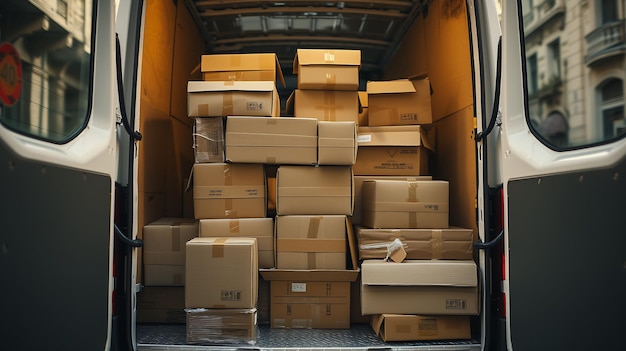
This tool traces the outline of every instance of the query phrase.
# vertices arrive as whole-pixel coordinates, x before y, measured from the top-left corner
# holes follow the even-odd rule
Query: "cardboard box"
[[[396,314],[453,315],[475,315],[479,313],[477,268],[473,260],[409,260],[401,263],[389,262],[378,260],[364,260],[361,265],[361,302],[361,310],[364,315],[389,313]]]
[[[429,181],[375,180],[368,180],[363,183],[362,194],[362,207],[363,225],[370,228],[397,229],[448,228],[449,216],[449,185],[447,181],[441,181],[437,180]]]
[[[395,239],[399,239],[405,246],[404,249],[407,254],[406,259],[452,259],[465,260],[473,258],[473,230],[469,229],[455,227],[440,229],[373,229],[361,227],[357,227],[356,230],[359,246],[359,259],[385,258],[387,254],[387,246],[391,244]]]
[[[346,228],[348,223],[345,215],[321,216],[292,215],[294,216],[276,216],[276,239],[277,269],[337,269],[342,270],[346,269],[346,251],[347,243]]]
[[[317,163],[317,120],[310,118],[261,118],[238,116],[228,116],[226,124],[226,158],[228,162],[275,164],[302,164],[311,165]]]
[[[295,89],[287,101],[287,111],[292,112],[295,117],[315,118],[321,121],[345,121],[357,123],[359,110],[358,93],[354,91],[309,90],[305,90]]]
[[[340,90],[357,91],[359,84],[359,73],[361,62],[361,54],[360,50],[340,50],[308,49],[298,49],[294,59],[293,68],[293,74],[296,74],[298,79],[297,88],[304,90]]]
[[[414,341],[437,340],[471,339],[470,321],[469,316],[431,316],[409,315],[385,314],[372,316],[371,325],[376,335],[380,336],[385,342],[392,341]]]
[[[278,80],[284,88],[286,86],[281,67],[277,57],[275,53],[246,53],[242,54],[220,54],[202,55],[201,62],[201,68],[203,80],[208,81],[274,81]]]
[[[368,126],[368,107],[369,105],[368,100],[368,96],[366,91],[358,91],[359,102],[359,106],[358,125],[361,126]]]
[[[224,119],[221,117],[207,117],[209,118],[196,117],[193,132],[195,163],[220,163],[225,161],[224,154]]]
[[[198,223],[194,220],[179,218],[162,218],[143,227],[143,243],[144,285],[149,286],[184,286],[185,250],[186,242],[198,236]]]
[[[194,164],[193,172],[194,215],[196,219],[211,218],[263,218],[266,214],[266,192],[264,167],[260,164],[241,164],[208,163],[204,164]]]
[[[368,106],[368,126],[400,125],[432,124],[432,117],[430,93],[430,83],[428,78],[416,80],[403,79],[387,81],[373,81],[367,82]]]
[[[271,268],[275,267],[274,252],[274,222],[273,218],[236,218],[231,219],[203,219],[199,220],[199,237],[249,237],[256,238],[258,249],[258,262],[259,268]]]
[[[355,175],[380,176],[392,175],[399,176],[416,176],[428,174],[428,150],[433,150],[431,136],[425,129],[419,126],[385,126],[383,127],[359,127],[357,133],[358,149],[357,158],[354,168]]]
[[[258,251],[256,239],[252,238],[211,238],[203,237],[190,240],[187,244],[185,304],[187,308],[256,308],[258,292]]]
[[[257,327],[257,312],[256,308],[248,309],[215,309],[198,308],[194,309],[186,309],[186,342],[192,344],[247,344],[251,345],[256,343]]]
[[[274,81],[189,81],[187,90],[188,94],[188,117],[220,117],[232,115],[261,116],[274,117],[280,116],[280,103],[279,98]]]
[[[356,124],[353,122],[341,122],[319,121],[318,124],[318,165],[355,165],[357,153],[356,134]]]
[[[352,168],[348,166],[320,166],[316,167],[306,166],[279,166],[277,173],[277,215],[298,215],[305,214],[332,215],[336,214],[345,215],[351,215],[353,208]]]
[[[141,291],[137,294],[137,312],[136,317],[138,323],[174,323],[176,324],[185,323],[186,318],[185,311],[185,296],[184,287],[180,287],[160,286],[156,287],[150,286],[144,286]]]

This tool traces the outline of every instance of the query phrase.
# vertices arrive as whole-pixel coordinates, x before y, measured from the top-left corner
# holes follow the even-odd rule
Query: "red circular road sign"
[[[11,106],[17,102],[21,94],[22,84],[22,72],[21,61],[18,53],[14,46],[8,43],[2,43],[0,46],[0,100],[4,105]]]

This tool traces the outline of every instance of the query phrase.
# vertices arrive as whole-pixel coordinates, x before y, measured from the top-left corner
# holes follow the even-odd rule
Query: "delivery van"
[[[626,210],[626,120],[624,116],[626,71],[626,9],[622,1],[365,0],[361,1],[45,0],[2,0],[0,10],[0,350],[118,350],[343,349],[434,350],[623,350],[626,323],[626,234],[623,217]],[[291,103],[313,98],[311,91],[337,89],[337,75],[316,70],[303,83],[307,49],[322,54],[312,62],[348,66],[353,79],[339,90],[348,90],[352,136],[357,165],[379,125],[408,125],[420,133],[387,135],[388,142],[406,143],[425,158],[401,180],[372,179],[381,176],[349,166],[328,179],[341,198],[323,205],[339,209],[342,238],[327,238],[322,246],[333,247],[333,260],[349,278],[311,278],[317,270],[293,271],[284,298],[311,290],[329,292],[340,279],[342,294],[322,301],[307,297],[275,317],[278,291],[275,243],[261,250],[261,239],[245,237],[236,242],[244,248],[225,268],[186,270],[185,263],[224,256],[228,238],[199,238],[195,185],[221,177],[191,174],[199,163],[197,119],[209,113],[209,103],[191,114],[190,93],[208,91],[206,82],[218,81],[225,90],[241,83],[239,77],[209,78],[219,65],[211,57],[227,57],[231,66],[252,63],[252,54],[271,54],[270,76],[259,74],[255,90],[269,92],[269,101],[246,106],[255,112],[270,107],[270,119],[308,122],[315,139],[324,122],[338,117],[327,105],[299,117]],[[427,210],[447,209],[443,224],[429,224],[434,233],[457,227],[469,232],[462,268],[448,271],[455,260],[442,261],[437,244],[427,247],[428,259],[395,263],[397,256],[367,259],[355,235],[384,226],[382,218],[357,218],[372,210],[375,196],[393,196],[399,183],[408,185],[410,201],[417,201],[417,190],[437,185],[436,195],[445,197]],[[269,241],[288,223],[279,214],[299,211],[277,207],[277,183],[312,179],[266,156],[259,186],[246,194],[264,193],[261,219],[269,219]],[[400,113],[394,123],[360,119],[358,113],[376,112],[378,94],[418,91],[420,82],[424,112]],[[246,290],[221,290],[221,300],[244,310],[234,317],[222,306],[204,306],[205,292],[220,283],[210,275],[236,266],[248,269],[251,280],[232,272],[220,278],[248,284]],[[426,299],[419,289],[376,295],[370,285],[409,285],[430,280],[439,288],[459,284],[466,297],[449,297],[440,289]],[[233,116],[231,101],[210,102],[229,131],[237,120],[248,136],[261,130],[255,122]],[[150,229],[164,225],[169,266],[152,267]],[[182,284],[200,270],[204,278],[199,290]],[[314,151],[307,167],[322,173],[321,157]],[[317,259],[299,240],[305,266]],[[386,163],[387,171],[403,169],[405,163]],[[203,209],[226,212],[219,205],[202,203]],[[220,158],[219,167],[234,167],[233,159]],[[256,151],[249,145],[237,157],[249,157]],[[401,242],[394,252],[410,251],[411,245]],[[359,54],[341,62],[341,51]],[[362,176],[370,177],[356,191],[354,184]],[[300,305],[310,314],[296,321]],[[312,205],[302,197],[289,206]],[[409,215],[407,227],[414,228],[417,220]],[[444,300],[442,311],[429,301]],[[343,305],[339,317],[331,303]],[[320,218],[305,228],[320,228]],[[419,103],[391,105],[393,110]],[[253,226],[254,235],[261,236],[261,226]],[[311,317],[313,304],[323,306]],[[397,217],[385,226],[401,225]],[[418,312],[403,308],[420,304]],[[447,320],[441,311],[460,319]],[[402,270],[388,271],[394,263]]]

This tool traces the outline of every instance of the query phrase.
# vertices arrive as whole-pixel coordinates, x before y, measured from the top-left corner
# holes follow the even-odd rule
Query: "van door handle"
[[[504,235],[504,230],[503,230],[493,239],[485,243],[481,242],[475,242],[473,246],[475,247],[473,248],[487,250],[491,249],[495,246],[503,239]]]

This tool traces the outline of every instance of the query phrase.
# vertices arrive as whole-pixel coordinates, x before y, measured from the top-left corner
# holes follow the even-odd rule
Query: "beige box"
[[[143,227],[143,243],[144,285],[149,286],[184,286],[185,250],[186,242],[198,236],[198,223],[194,220],[179,218],[162,218]]]
[[[240,116],[228,116],[226,124],[226,158],[228,162],[275,164],[305,164],[309,165],[317,163],[317,120],[310,118],[260,118]]]
[[[215,238],[204,237],[192,239],[187,243],[186,276],[186,284],[185,289],[186,297],[185,304],[187,308],[256,308],[258,293],[258,270],[257,243],[255,238]]]
[[[355,175],[374,176],[419,176],[428,174],[428,150],[433,150],[432,135],[420,126],[384,126],[380,127],[359,127],[357,133],[358,149],[356,162],[354,168]]]
[[[359,106],[358,125],[361,126],[368,126],[368,108],[369,104],[368,100],[368,96],[366,91],[358,91],[359,102]]]
[[[357,226],[356,231],[359,247],[359,259],[385,258],[387,255],[387,248],[397,239],[401,241],[407,254],[406,259],[450,259],[465,260],[473,258],[473,246],[474,238],[472,229],[458,228],[454,227],[439,229],[372,229]]]
[[[266,216],[266,192],[264,168],[262,164],[238,164],[212,163],[200,164],[196,163],[193,168],[193,179],[194,213],[196,219],[215,218],[261,218]]]
[[[195,120],[193,132],[195,163],[220,163],[225,161],[224,156],[224,117],[197,117]]]
[[[248,309],[216,309],[196,308],[186,310],[186,341],[190,344],[248,344],[252,345],[256,342],[257,328],[257,312],[256,308]]]
[[[359,73],[361,62],[361,54],[360,50],[303,49],[298,49],[293,61],[293,73],[297,75],[297,88],[304,90],[340,90],[357,91],[359,84]]]
[[[281,68],[277,57],[275,53],[247,53],[243,54],[220,54],[202,55],[201,60],[201,68],[203,80],[208,81],[274,81],[278,80],[284,86],[286,86]]]
[[[347,121],[357,123],[358,119],[359,109],[358,93],[354,91],[311,90],[304,90],[296,89],[290,96],[287,102],[287,110],[293,113],[295,117],[315,118],[321,121]]]
[[[199,237],[251,237],[257,239],[258,253],[258,262],[259,268],[271,268],[275,267],[274,252],[274,222],[273,218],[235,218],[231,219],[203,219],[199,220]]]
[[[276,216],[276,237],[277,269],[333,269],[346,270],[346,259],[347,235],[346,228],[348,223],[345,215],[321,216],[295,215],[291,216]]]
[[[353,122],[342,122],[318,121],[318,165],[355,165],[357,153],[356,134],[356,124]]]
[[[177,323],[175,324],[185,323],[185,296],[184,287],[176,286],[144,286],[141,291],[137,293],[137,312],[136,314],[138,323]]]
[[[436,340],[471,339],[470,320],[470,316],[431,316],[411,315],[389,314],[373,315],[371,321],[371,325],[376,335],[380,336],[384,342],[393,341],[415,341]]]
[[[351,166],[279,166],[277,173],[277,215],[307,215],[311,214],[322,215],[351,215],[353,208],[353,178]]]
[[[362,194],[362,206],[363,226],[371,228],[396,229],[448,228],[449,218],[449,182],[437,180],[427,181],[377,180],[368,180],[363,183]]]
[[[428,78],[416,80],[403,79],[387,81],[373,81],[367,82],[368,108],[368,126],[403,125],[428,124],[432,123],[432,117],[430,93],[430,83]]]
[[[279,96],[276,89],[274,81],[189,81],[187,90],[188,92],[188,117],[220,117],[232,115],[260,116],[275,117],[280,115],[280,105]]]

